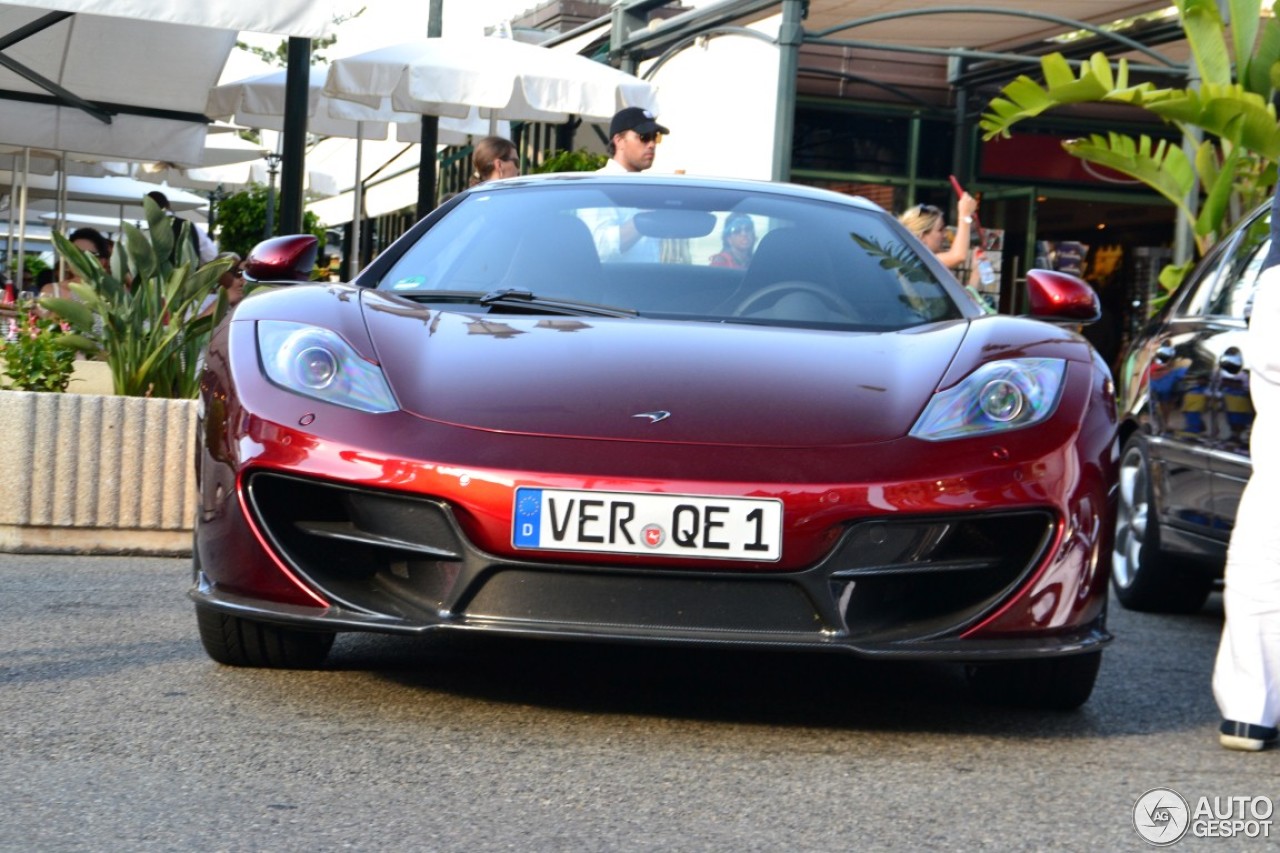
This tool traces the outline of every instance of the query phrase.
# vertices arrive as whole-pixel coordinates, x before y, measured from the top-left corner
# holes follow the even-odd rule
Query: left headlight
[[[372,413],[392,412],[398,408],[380,368],[360,356],[346,341],[329,329],[285,321],[260,321],[257,325],[257,339],[262,367],[268,379],[286,390],[330,403]]]
[[[953,388],[935,394],[909,433],[913,437],[933,441],[967,437],[1025,427],[1043,421],[1052,415],[1057,406],[1066,371],[1065,360],[1044,358],[1023,358],[985,363]]]

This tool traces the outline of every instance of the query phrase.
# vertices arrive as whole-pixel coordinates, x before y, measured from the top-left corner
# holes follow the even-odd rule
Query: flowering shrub
[[[39,317],[33,309],[20,314],[13,322],[18,324],[17,334],[10,340],[0,339],[0,358],[4,359],[5,389],[42,392],[65,392],[71,379],[74,366],[75,352],[58,340],[65,334],[55,320]],[[5,320],[3,331],[8,332],[9,321]]]

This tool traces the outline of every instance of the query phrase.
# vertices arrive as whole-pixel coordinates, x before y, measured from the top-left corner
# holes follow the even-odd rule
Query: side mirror
[[[1101,318],[1101,307],[1098,295],[1088,283],[1073,275],[1045,269],[1032,269],[1027,271],[1027,285],[1031,317],[1052,322],[1078,324],[1090,324]]]
[[[246,280],[252,282],[289,283],[311,281],[319,249],[319,241],[314,235],[289,235],[269,239],[259,243],[252,249],[242,266]]]

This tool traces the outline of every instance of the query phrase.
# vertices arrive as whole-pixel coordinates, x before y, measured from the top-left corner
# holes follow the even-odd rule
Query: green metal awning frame
[[[965,109],[963,93],[974,84],[997,76],[1010,77],[1013,69],[1038,64],[1045,51],[1015,50],[994,51],[964,47],[943,48],[912,44],[842,38],[840,34],[880,22],[917,17],[975,14],[1029,19],[1059,26],[1064,32],[1077,31],[1094,34],[1087,49],[1111,54],[1136,52],[1149,59],[1151,63],[1130,63],[1130,73],[1167,77],[1182,82],[1191,80],[1190,68],[1155,49],[1147,40],[1136,39],[1094,24],[1050,13],[975,5],[948,5],[896,11],[853,19],[828,27],[807,31],[804,24],[812,0],[729,0],[650,24],[647,12],[668,5],[671,0],[620,0],[611,8],[610,61],[633,74],[642,58],[658,56],[658,64],[695,39],[722,32],[743,32],[730,24],[779,8],[782,20],[776,43],[780,50],[773,179],[786,181],[789,177],[800,49],[807,44],[873,51],[944,56],[951,60],[947,80],[960,94],[956,109]],[[1150,36],[1165,42],[1182,33],[1180,27],[1155,29]],[[1085,49],[1063,45],[1058,51],[1079,63]]]
[[[1145,28],[1138,39],[1098,25],[1050,13],[975,5],[944,5],[865,16],[818,29],[804,28],[812,0],[728,0],[650,23],[648,12],[669,5],[670,0],[618,0],[611,9],[609,55],[611,63],[634,74],[641,60],[657,58],[645,76],[650,76],[666,59],[700,37],[745,30],[735,25],[778,9],[782,16],[777,39],[770,39],[780,48],[772,179],[790,181],[801,48],[814,45],[882,52],[943,56],[948,59],[947,82],[955,92],[955,120],[962,125],[968,123],[968,92],[975,86],[1010,79],[1025,68],[1039,65],[1042,55],[1057,51],[1076,64],[1098,50],[1109,56],[1136,53],[1150,62],[1129,62],[1130,74],[1169,79],[1171,85],[1192,85],[1194,69],[1156,50],[1154,45],[1183,40],[1180,22]],[[1024,18],[1052,25],[1066,32],[1084,32],[1092,35],[1073,44],[1050,45],[1040,40],[1009,50],[988,50],[966,47],[940,47],[844,37],[852,30],[888,20],[951,15],[985,15]],[[968,135],[957,133],[953,158],[956,173],[968,183],[972,180]],[[1181,223],[1176,236],[1178,256],[1190,256],[1189,223]],[[844,75],[877,86],[875,80]]]

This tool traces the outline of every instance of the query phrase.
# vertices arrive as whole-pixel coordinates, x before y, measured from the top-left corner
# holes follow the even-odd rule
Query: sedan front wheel
[[[1185,558],[1162,551],[1160,543],[1160,528],[1150,462],[1145,442],[1140,435],[1135,435],[1124,444],[1119,471],[1119,492],[1112,564],[1112,586],[1121,604],[1130,610],[1171,613],[1186,613],[1198,611],[1212,589],[1213,578],[1209,573]]]

